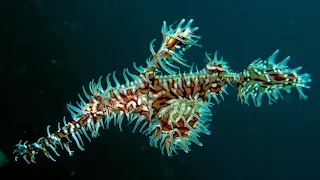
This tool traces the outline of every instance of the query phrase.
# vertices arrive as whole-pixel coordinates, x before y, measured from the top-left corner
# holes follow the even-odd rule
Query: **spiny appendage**
[[[216,51],[214,55],[214,56],[213,60],[210,56],[212,54],[205,53],[206,57],[206,58],[208,62],[206,65],[206,69],[207,68],[209,73],[216,73],[223,72],[227,72],[229,71],[229,67],[227,62],[223,60],[223,56],[221,56],[220,60],[218,57],[218,52]]]
[[[211,54],[205,53],[208,63],[206,65],[207,72],[210,74],[215,74],[220,78],[227,82],[229,84],[236,82],[240,80],[240,74],[233,71],[227,64],[228,64],[227,62],[223,60],[223,56],[221,56],[220,60],[218,57],[218,52],[216,51],[213,59],[211,58],[210,57]]]
[[[79,96],[82,102],[78,103],[79,108],[71,105],[72,104],[67,104],[67,107],[70,112],[73,119],[72,121],[67,123],[65,116],[63,119],[64,126],[62,128],[58,122],[58,129],[56,132],[52,133],[49,132],[50,124],[47,128],[47,136],[39,138],[38,141],[31,144],[23,143],[23,145],[21,140],[16,146],[16,148],[13,153],[16,154],[15,158],[16,162],[18,158],[21,157],[28,163],[32,162],[35,163],[35,154],[42,153],[52,160],[55,161],[55,160],[50,154],[49,149],[53,151],[57,156],[60,156],[56,149],[59,144],[61,148],[66,150],[70,156],[74,153],[70,149],[69,145],[72,141],[70,140],[71,136],[72,138],[80,150],[84,151],[84,144],[81,135],[83,135],[90,141],[91,141],[87,132],[88,130],[92,138],[99,136],[98,129],[103,126],[103,122],[101,117],[105,115],[106,112],[98,111],[96,107],[104,105],[98,100],[91,97],[84,91],[87,98],[90,98],[89,103],[84,103],[84,101],[80,95]]]
[[[211,54],[206,53],[206,58],[208,62],[206,65],[206,73],[214,76],[218,78],[216,78],[217,83],[213,83],[211,84],[211,88],[207,90],[206,95],[207,101],[211,102],[212,97],[215,101],[219,106],[220,100],[218,99],[219,95],[223,101],[224,99],[223,93],[228,94],[226,90],[228,84],[232,85],[232,83],[238,82],[240,79],[240,74],[232,71],[227,64],[228,63],[223,60],[223,55],[219,60],[218,56],[218,52],[216,51],[214,55],[213,60],[210,56]],[[217,92],[216,89],[220,89]]]
[[[71,103],[67,104],[67,108],[71,115],[72,121],[67,123],[65,117],[63,118],[64,126],[60,128],[60,122],[58,125],[58,130],[53,133],[49,132],[49,125],[47,129],[47,137],[40,138],[37,142],[30,144],[20,142],[17,144],[14,152],[16,160],[20,157],[24,158],[28,163],[35,162],[35,155],[41,152],[45,154],[49,158],[54,161],[56,160],[52,157],[47,149],[51,149],[58,157],[59,155],[57,151],[56,152],[57,145],[61,145],[62,150],[64,147],[68,152],[70,156],[74,153],[69,149],[69,143],[73,142],[68,138],[72,137],[74,141],[80,150],[84,150],[84,144],[81,137],[82,134],[91,142],[90,136],[95,139],[99,134],[100,127],[105,128],[104,124],[108,128],[111,121],[114,120],[114,125],[119,125],[119,128],[122,132],[122,123],[125,115],[131,124],[134,120],[141,122],[145,121],[145,125],[140,129],[140,133],[149,121],[146,120],[146,116],[140,114],[135,110],[139,109],[139,112],[151,111],[145,105],[151,102],[146,94],[143,94],[142,90],[151,87],[146,87],[150,81],[147,76],[143,75],[137,76],[129,72],[128,69],[124,69],[123,75],[126,84],[120,84],[114,72],[107,75],[106,80],[107,88],[102,88],[102,77],[95,83],[93,79],[89,84],[90,95],[83,86],[83,93],[85,98],[78,94],[80,102],[76,102],[77,106],[70,105]],[[110,78],[112,76],[115,86],[112,86]],[[140,123],[136,123],[134,130],[135,130]],[[132,81],[128,80],[131,76]]]
[[[220,78],[217,73],[208,73],[208,69],[204,68],[205,69],[199,70],[196,66],[196,71],[193,71],[193,65],[192,65],[189,72],[180,73],[176,73],[169,75],[156,75],[155,79],[156,84],[160,86],[165,90],[170,93],[177,98],[186,98],[193,99],[194,97],[198,97],[202,99],[206,99],[209,103],[211,100],[215,100],[218,105],[224,99],[224,94],[228,94],[226,90],[228,84],[232,82],[236,79],[240,79],[236,76],[240,75],[231,75],[229,76],[225,75]]]
[[[189,21],[186,25],[182,25],[185,23],[185,19],[182,19],[175,29],[172,28],[173,24],[168,27],[165,20],[162,27],[163,41],[161,46],[157,53],[155,51],[153,48],[154,39],[150,44],[150,50],[152,54],[152,64],[153,62],[152,68],[161,68],[170,74],[174,72],[170,67],[174,68],[179,69],[179,68],[171,62],[174,61],[184,66],[189,67],[185,62],[187,61],[182,58],[184,51],[194,45],[199,46],[197,42],[201,37],[193,34],[194,32],[200,28],[191,26],[193,19],[189,20]]]
[[[57,145],[60,145],[61,149],[65,149],[71,157],[74,151],[71,151],[69,145],[73,140],[77,146],[80,150],[84,151],[84,142],[82,139],[81,135],[83,135],[90,141],[91,141],[90,137],[95,138],[99,136],[99,128],[109,128],[109,125],[112,119],[114,120],[114,125],[118,124],[121,131],[122,131],[121,125],[124,117],[124,111],[114,112],[110,112],[105,104],[98,98],[96,99],[92,98],[88,104],[84,105],[82,104],[84,107],[80,109],[68,103],[68,109],[72,115],[73,120],[67,123],[65,117],[63,118],[64,126],[60,128],[60,123],[58,123],[58,129],[56,132],[52,133],[49,132],[50,124],[47,128],[47,136],[39,138],[37,142],[30,144],[19,142],[16,146],[16,150],[12,153],[16,154],[15,160],[21,157],[28,163],[32,162],[35,163],[35,155],[39,153],[43,153],[49,158],[54,161],[56,161],[50,154],[49,149],[53,151],[55,155],[60,156],[56,149],[57,149]],[[81,111],[90,111],[88,112],[79,112]]]
[[[74,125],[70,125],[63,127],[62,132],[66,134],[63,136],[59,137],[58,132],[50,134],[49,130],[50,126],[47,127],[47,131],[48,133],[47,137],[42,137],[38,139],[38,141],[31,144],[27,144],[28,141],[22,143],[22,139],[17,145],[16,143],[16,148],[12,154],[16,154],[15,159],[16,162],[21,156],[29,165],[30,161],[35,164],[35,157],[38,153],[42,153],[44,154],[53,161],[57,161],[50,155],[49,149],[53,151],[57,156],[60,156],[56,149],[57,149],[57,145],[60,145],[62,149],[64,148],[68,151],[69,155],[73,155],[73,151],[70,150],[69,146],[69,142],[71,142],[71,140],[67,137],[68,131],[67,133],[68,129],[67,127],[69,127],[69,131],[70,130],[74,131]],[[77,132],[72,134],[77,137],[79,132]],[[76,141],[77,140],[79,139],[76,137]],[[83,143],[82,140],[81,138],[81,143]],[[79,141],[76,142],[79,143]]]
[[[98,82],[99,83],[90,82],[89,87],[91,94],[90,96],[83,86],[83,93],[86,99],[82,98],[80,94],[78,94],[80,102],[76,102],[77,107],[67,103],[67,108],[71,115],[72,121],[67,123],[65,116],[63,119],[64,126],[62,128],[58,122],[58,130],[51,134],[49,130],[50,126],[47,127],[47,136],[39,138],[37,142],[30,144],[19,142],[16,146],[16,148],[13,153],[17,155],[15,157],[16,161],[20,156],[28,163],[32,162],[35,163],[35,155],[42,152],[49,158],[54,161],[56,160],[49,153],[48,149],[51,149],[58,157],[57,145],[60,145],[62,149],[66,149],[70,156],[74,153],[70,150],[69,143],[71,143],[70,136],[72,138],[80,150],[84,150],[84,144],[81,135],[84,135],[90,142],[90,134],[93,139],[99,135],[98,131],[100,127],[104,128],[104,123],[109,127],[110,120],[114,119],[115,123],[121,127],[124,112],[115,110],[118,104],[115,104],[110,95],[110,94],[115,88],[111,86],[109,78],[107,78],[107,82],[108,86],[107,89],[103,89],[101,83],[101,77]],[[113,79],[117,81],[114,74]],[[90,131],[88,135],[87,131]]]
[[[262,98],[264,94],[268,96],[269,104],[271,104],[276,101],[279,97],[283,98],[280,91],[281,89],[287,91],[285,92],[290,93],[292,87],[296,87],[301,99],[307,99],[307,96],[303,93],[302,88],[311,88],[307,84],[311,81],[310,74],[298,74],[298,71],[303,67],[298,67],[294,69],[288,68],[287,63],[290,58],[290,55],[277,64],[275,64],[275,59],[280,50],[276,50],[267,60],[258,59],[254,61],[243,71],[241,76],[241,80],[238,84],[238,96],[243,103],[249,104],[248,100],[250,96],[251,97],[255,105],[259,107],[261,104]]]
[[[172,99],[167,102],[168,106],[161,109],[157,114],[155,118],[156,119],[153,134],[149,137],[151,146],[159,147],[164,155],[164,148],[168,156],[172,156],[173,152],[177,154],[177,149],[181,149],[187,153],[190,151],[189,145],[193,142],[202,147],[202,143],[197,139],[200,137],[200,133],[203,133],[209,135],[210,131],[208,130],[209,124],[206,123],[211,120],[212,113],[209,108],[212,104],[202,101],[202,99],[195,97],[198,99],[187,99],[183,98],[177,99]]]

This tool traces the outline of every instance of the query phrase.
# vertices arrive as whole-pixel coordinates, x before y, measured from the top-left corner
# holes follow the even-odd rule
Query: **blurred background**
[[[2,102],[0,126],[0,179],[32,178],[37,179],[118,179],[188,180],[195,179],[222,180],[320,180],[319,101],[319,44],[320,40],[319,5],[316,1],[280,0],[226,0],[222,1],[212,0],[185,1],[109,0],[102,1],[76,0],[1,0],[0,5],[0,82]],[[115,70],[121,74],[124,67],[133,70],[132,62],[143,65],[150,54],[148,45],[152,39],[157,38],[155,44],[158,48],[162,40],[161,27],[164,20],[169,24],[178,24],[182,18],[194,19],[194,26],[200,27],[196,34],[203,36],[199,42],[204,48],[191,48],[185,56],[189,63],[194,62],[201,68],[205,65],[204,52],[214,53],[217,49],[234,71],[241,71],[256,58],[266,58],[279,47],[280,51],[278,62],[290,54],[291,58],[288,65],[292,67],[303,66],[302,72],[312,74],[311,89],[304,92],[309,96],[307,101],[299,99],[298,93],[294,90],[289,94],[282,93],[286,98],[271,106],[265,103],[259,108],[243,105],[236,98],[236,88],[228,87],[229,95],[221,105],[213,108],[213,120],[210,127],[211,136],[202,135],[200,139],[204,146],[199,147],[193,143],[190,154],[180,152],[179,156],[169,157],[162,155],[160,150],[149,146],[149,138],[137,133],[131,134],[132,127],[125,128],[122,134],[117,127],[101,131],[101,136],[91,142],[85,141],[86,151],[82,152],[72,145],[75,155],[71,157],[63,150],[55,163],[42,155],[36,156],[38,165],[27,165],[22,159],[15,163],[12,154],[15,144],[22,140],[35,141],[46,133],[46,126],[50,124],[54,129],[65,115],[70,118],[65,103],[78,101],[77,93],[81,92],[82,85],[87,86],[90,81]]]

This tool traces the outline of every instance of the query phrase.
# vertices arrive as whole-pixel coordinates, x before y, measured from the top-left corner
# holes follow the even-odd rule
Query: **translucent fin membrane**
[[[301,67],[299,67],[292,69],[287,66],[287,63],[290,58],[290,56],[287,57],[280,62],[276,64],[275,61],[276,57],[280,50],[276,50],[267,60],[258,59],[254,61],[243,71],[241,76],[241,80],[238,84],[238,96],[243,103],[248,104],[250,96],[256,106],[261,106],[263,96],[266,95],[268,98],[269,105],[276,101],[279,97],[283,98],[280,90],[284,90],[290,94],[291,88],[296,88],[299,94],[301,99],[307,99],[307,96],[303,92],[302,88],[311,88],[307,83],[311,82],[310,74],[298,74],[299,70],[301,70]]]

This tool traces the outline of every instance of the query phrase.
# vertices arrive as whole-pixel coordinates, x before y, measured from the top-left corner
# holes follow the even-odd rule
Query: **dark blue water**
[[[209,1],[205,0],[167,1],[128,0],[96,1],[80,0],[58,1],[48,0],[10,1],[0,2],[0,45],[0,75],[3,104],[1,111],[0,140],[0,147],[10,160],[9,164],[2,167],[0,177],[15,179],[21,176],[42,179],[64,178],[73,179],[149,179],[178,180],[182,179],[233,180],[320,180],[320,141],[318,109],[319,95],[319,53],[320,31],[318,7],[320,3],[294,0],[269,1],[241,0]],[[198,34],[203,37],[200,41],[204,48],[193,48],[185,54],[188,61],[197,63],[199,68],[203,66],[204,53],[219,50],[234,71],[242,71],[250,62],[259,57],[266,58],[276,49],[280,48],[279,61],[289,55],[293,58],[289,62],[290,67],[304,66],[301,71],[312,74],[312,89],[305,91],[309,100],[300,100],[296,91],[285,95],[285,99],[271,106],[265,103],[259,108],[243,105],[236,99],[236,89],[229,86],[225,103],[213,108],[213,121],[210,127],[212,135],[200,137],[204,146],[191,145],[191,153],[168,158],[162,155],[159,149],[149,147],[147,138],[139,134],[132,134],[130,128],[122,134],[117,128],[101,131],[101,136],[90,143],[86,141],[86,152],[81,152],[77,149],[74,157],[69,157],[64,151],[56,164],[41,156],[37,156],[38,165],[27,165],[24,161],[14,162],[11,156],[14,146],[20,139],[34,141],[39,137],[45,135],[45,129],[48,124],[55,126],[68,113],[64,103],[77,101],[77,93],[92,80],[115,70],[121,72],[123,68],[132,68],[132,62],[145,66],[145,59],[150,55],[149,42],[156,37],[156,48],[162,40],[161,27],[164,20],[169,24],[180,22],[181,18],[194,19],[194,24],[200,27]]]

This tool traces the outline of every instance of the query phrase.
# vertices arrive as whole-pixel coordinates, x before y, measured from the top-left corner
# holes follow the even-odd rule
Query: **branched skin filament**
[[[79,101],[76,106],[67,103],[67,108],[71,115],[71,121],[67,122],[64,116],[62,125],[58,124],[58,130],[52,133],[50,131],[50,124],[47,128],[47,136],[39,138],[38,141],[30,144],[20,141],[13,152],[16,160],[22,157],[27,163],[35,162],[35,154],[43,153],[52,160],[57,161],[51,156],[53,152],[56,156],[60,156],[57,150],[58,146],[67,151],[71,157],[73,153],[69,146],[71,142],[75,143],[80,150],[84,150],[83,136],[89,141],[98,136],[100,128],[109,128],[111,122],[122,130],[123,121],[128,120],[127,124],[133,124],[133,132],[138,131],[148,136],[150,145],[156,147],[169,156],[176,154],[181,150],[188,153],[192,142],[202,147],[199,137],[202,133],[210,135],[209,124],[212,118],[211,109],[214,105],[219,105],[224,98],[224,94],[228,94],[226,90],[227,85],[237,84],[238,90],[238,98],[242,103],[249,104],[250,98],[255,106],[260,107],[262,103],[262,96],[268,97],[269,104],[275,103],[281,96],[281,89],[289,93],[292,88],[296,88],[301,98],[306,100],[307,96],[303,93],[302,88],[310,88],[310,74],[297,74],[301,67],[292,69],[287,66],[289,56],[276,65],[275,60],[280,50],[276,50],[267,60],[258,59],[252,62],[246,69],[239,73],[233,72],[222,58],[218,58],[217,52],[212,56],[206,53],[207,65],[201,71],[189,65],[183,57],[184,51],[193,46],[201,46],[196,43],[201,37],[194,34],[198,27],[191,27],[192,19],[185,24],[184,18],[174,29],[164,22],[162,29],[163,39],[161,46],[157,52],[153,48],[154,39],[150,44],[151,57],[146,60],[146,67],[132,65],[139,73],[131,73],[128,69],[124,69],[122,73],[125,83],[120,85],[115,72],[106,77],[107,88],[102,88],[102,76],[97,82],[93,81],[89,83],[90,94],[83,88],[84,99],[79,93]],[[190,68],[189,72],[177,72],[180,64]]]

